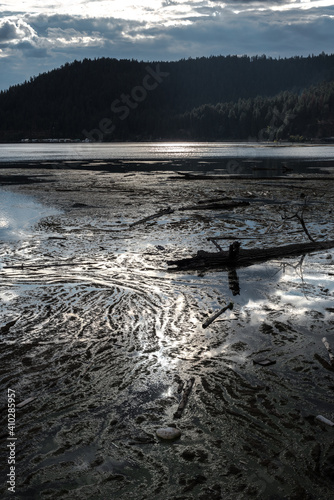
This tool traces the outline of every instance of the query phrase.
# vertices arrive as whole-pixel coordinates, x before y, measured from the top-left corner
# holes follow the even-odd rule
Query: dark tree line
[[[0,93],[0,141],[13,141],[25,138],[55,138],[64,137],[83,139],[90,136],[99,140],[121,140],[194,139],[216,140],[253,138],[267,140],[283,139],[292,136],[319,137],[333,135],[333,88],[334,74],[334,55],[323,54],[316,56],[274,59],[263,56],[250,57],[224,56],[182,60],[175,62],[149,62],[104,58],[92,60],[75,61],[60,68],[40,75]]]
[[[213,105],[204,105],[178,116],[177,121],[180,135],[188,136],[189,139],[215,140],[230,139],[269,141],[279,141],[285,139],[299,141],[308,140],[314,138],[328,138],[334,136],[334,81],[310,87],[299,94],[287,91],[282,92],[273,97],[258,97],[251,99],[240,99],[236,102],[220,103]]]

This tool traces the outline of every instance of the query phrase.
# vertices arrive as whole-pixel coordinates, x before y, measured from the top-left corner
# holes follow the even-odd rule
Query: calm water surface
[[[304,158],[329,160],[334,159],[334,145],[293,145],[289,144],[279,145],[252,143],[207,143],[203,142],[183,143],[150,143],[94,143],[88,144],[84,143],[54,144],[0,144],[0,162],[36,161],[80,159],[84,160],[95,159],[107,160],[116,159],[149,159],[153,160],[164,159],[196,159],[233,157],[240,158],[284,158],[299,159]]]

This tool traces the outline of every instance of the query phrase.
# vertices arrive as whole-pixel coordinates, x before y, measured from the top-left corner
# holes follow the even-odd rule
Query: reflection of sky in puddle
[[[3,190],[0,190],[0,241],[16,240],[28,236],[33,225],[42,217],[57,213],[58,212],[35,201],[32,197]]]
[[[287,348],[284,343],[292,342],[300,333],[304,343],[311,340],[318,334],[323,337],[334,322],[334,282],[328,272],[333,268],[331,259],[325,260],[324,255],[320,252],[303,258],[283,259],[237,269],[236,272],[240,293],[234,295],[228,271],[215,271],[192,277],[192,281],[198,286],[198,300],[201,300],[201,290],[212,289],[211,298],[206,298],[206,312],[203,305],[202,320],[221,309],[224,304],[233,301],[234,306],[232,311],[227,311],[220,316],[204,332],[199,323],[196,335],[205,334],[207,349],[201,354],[201,358],[210,358],[222,355],[234,362],[245,363],[252,351],[274,352],[278,347]],[[196,359],[197,348],[193,353]]]
[[[270,303],[270,311],[275,312],[288,313],[294,311],[300,318],[308,311],[316,311],[322,314],[324,320],[333,314],[327,310],[333,307],[334,282],[323,269],[324,261],[311,262],[312,257],[306,257],[303,263],[299,266],[291,260],[291,267],[285,264],[270,263],[254,266],[245,270],[238,270],[241,293],[235,298],[239,305],[241,315],[251,311],[252,320],[259,323],[265,319],[268,312],[265,307]]]
[[[334,281],[328,273],[333,268],[332,259],[325,259],[323,253],[320,252],[314,255],[308,255],[303,258],[299,257],[264,263],[238,269],[234,272],[222,271],[205,272],[204,274],[184,275],[177,281],[191,287],[197,300],[201,301],[206,290],[212,290],[211,298],[206,297],[206,314],[211,314],[219,310],[226,303],[230,301],[234,303],[233,311],[227,311],[215,321],[220,323],[243,318],[253,325],[259,325],[268,319],[280,316],[291,315],[295,319],[302,319],[308,311],[319,312],[324,320],[333,317],[333,311]],[[237,288],[238,293],[234,293]]]

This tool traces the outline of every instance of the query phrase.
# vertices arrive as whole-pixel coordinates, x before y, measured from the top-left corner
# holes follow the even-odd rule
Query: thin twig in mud
[[[233,309],[233,302],[230,302],[230,303],[220,310],[209,317],[202,325],[202,326],[204,329],[206,328],[216,319],[223,313],[228,309]]]
[[[316,241],[310,234],[305,224],[305,222],[303,218],[303,214],[301,215],[300,216],[297,212],[295,215],[295,216],[299,221],[300,222],[305,233],[310,240],[310,241],[314,242]]]
[[[180,418],[186,405],[191,391],[194,384],[195,378],[193,377],[188,380],[182,396],[182,398],[178,406],[177,410],[174,414],[174,418]]]
[[[286,262],[282,262],[281,264],[284,275],[286,267],[290,267],[295,270],[297,274],[298,274],[297,268],[298,269],[299,267],[300,273],[299,275],[302,283],[302,288],[304,297],[308,300],[309,300],[305,291],[305,281],[303,275],[303,264],[306,256],[307,255],[303,254],[297,264],[291,264]]]
[[[328,342],[326,337],[323,337],[322,341],[324,344],[328,352],[330,360],[330,363],[333,367],[334,365],[334,355]]]
[[[219,251],[223,251],[222,247],[216,242],[216,240],[217,238],[210,237],[210,238],[207,239],[207,240],[212,242],[216,247],[216,249],[217,247]]]
[[[278,232],[272,232],[268,233],[266,230],[264,233],[260,233],[256,236],[238,236],[237,235],[238,240],[250,240],[252,239],[257,240],[261,238],[265,238],[268,236],[277,236]],[[235,240],[237,236],[233,235],[231,236],[216,236],[207,238],[207,241],[210,241],[218,247],[217,244],[217,240]],[[297,230],[295,231],[290,231],[285,233],[286,235],[299,234],[303,232],[302,230]],[[282,227],[282,225],[280,225],[278,229]]]
[[[287,210],[284,206],[284,215],[280,215],[284,221],[291,220],[296,218],[300,223],[305,233],[310,241],[315,242],[317,241],[312,237],[307,228],[305,223],[304,216],[304,212],[306,208],[306,197],[304,197],[304,201],[300,211],[296,210],[298,211],[294,214],[289,216],[287,214]]]

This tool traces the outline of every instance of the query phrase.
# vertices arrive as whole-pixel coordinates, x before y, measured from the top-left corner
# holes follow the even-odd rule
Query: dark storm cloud
[[[16,27],[13,23],[9,22],[5,22],[0,28],[0,41],[5,41],[12,40],[16,38]]]
[[[225,12],[223,24],[219,18],[193,19],[192,25],[171,27],[161,30],[154,28],[147,30],[147,34],[153,36],[155,40],[163,39],[169,54],[177,52],[183,57],[200,55],[221,54],[260,54],[265,53],[275,56],[290,56],[298,54],[307,55],[311,53],[318,53],[322,51],[332,52],[334,45],[334,19],[329,17],[315,17],[303,23],[298,10],[290,14],[287,21],[283,22],[280,13],[274,12],[259,17],[256,12],[249,12],[235,16]]]

